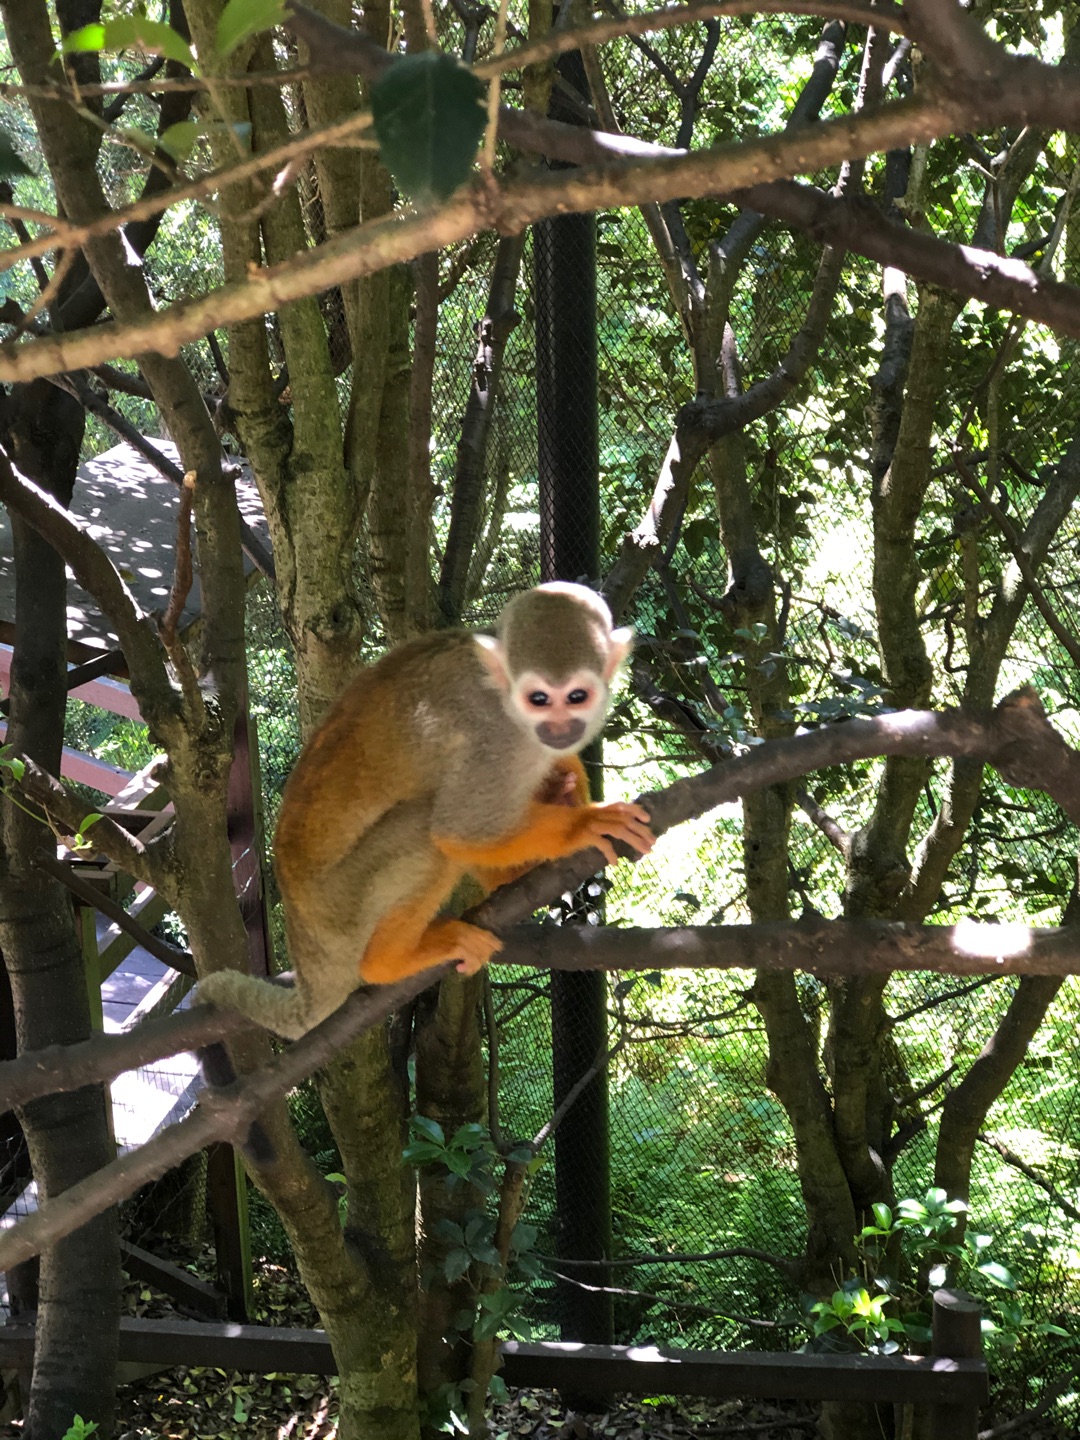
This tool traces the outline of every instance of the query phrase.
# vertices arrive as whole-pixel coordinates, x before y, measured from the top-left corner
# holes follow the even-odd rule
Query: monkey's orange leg
[[[474,974],[501,948],[502,941],[491,932],[452,918],[436,919],[421,929],[417,926],[415,911],[402,907],[388,913],[377,927],[366,949],[360,965],[360,977],[369,983],[384,984],[455,959],[462,974]]]
[[[617,839],[643,855],[652,847],[655,839],[650,829],[648,812],[637,804],[617,803],[576,808],[532,802],[525,823],[519,831],[486,843],[453,836],[432,835],[433,843],[447,856],[471,870],[475,866],[493,868],[560,858],[588,848],[597,848],[610,865],[618,860],[612,841]]]

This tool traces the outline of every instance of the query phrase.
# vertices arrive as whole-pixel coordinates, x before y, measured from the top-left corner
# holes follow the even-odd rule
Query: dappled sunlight
[[[1031,952],[1033,941],[1033,931],[1029,925],[1014,922],[991,925],[969,920],[961,920],[953,928],[953,945],[958,953],[974,957],[1001,959],[1025,954]]]

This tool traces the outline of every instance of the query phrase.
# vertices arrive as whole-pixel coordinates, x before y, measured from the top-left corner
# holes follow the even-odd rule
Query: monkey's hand
[[[533,802],[530,806],[526,822],[519,830],[492,841],[478,841],[450,835],[432,835],[433,842],[442,853],[466,869],[508,867],[562,858],[588,848],[598,848],[608,864],[614,864],[618,858],[613,842],[622,842],[640,854],[646,853],[654,843],[648,812],[638,804],[618,802],[606,805],[571,807]]]
[[[620,841],[641,855],[648,853],[655,843],[655,837],[649,826],[650,817],[648,811],[636,803],[616,802],[610,804],[586,806],[574,813],[574,850],[596,848],[601,852],[607,864],[615,864],[619,857],[612,842]]]

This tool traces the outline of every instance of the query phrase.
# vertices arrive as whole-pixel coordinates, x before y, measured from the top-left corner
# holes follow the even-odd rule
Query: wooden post
[[[932,1353],[935,1358],[963,1359],[980,1359],[982,1354],[980,1305],[963,1291],[942,1288],[933,1295],[933,1332]],[[973,1401],[959,1404],[937,1404],[932,1408],[931,1440],[977,1440],[979,1408]]]
[[[231,1145],[219,1143],[207,1147],[207,1196],[214,1234],[218,1282],[226,1297],[226,1312],[229,1320],[242,1323],[248,1318],[252,1294],[252,1273],[246,1180],[239,1158]]]

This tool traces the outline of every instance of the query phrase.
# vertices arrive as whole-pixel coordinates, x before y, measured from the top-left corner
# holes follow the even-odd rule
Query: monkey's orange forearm
[[[539,803],[569,807],[580,807],[589,804],[589,781],[583,764],[578,755],[558,759],[532,798]],[[516,865],[491,867],[476,864],[472,865],[473,877],[486,892],[490,893],[518,879],[533,867],[530,862]]]
[[[525,825],[521,830],[488,842],[474,841],[452,836],[432,836],[434,843],[444,854],[468,867],[475,865],[487,867],[508,866],[557,858],[572,853],[578,846],[572,843],[576,813],[568,807],[533,802],[529,808]]]

